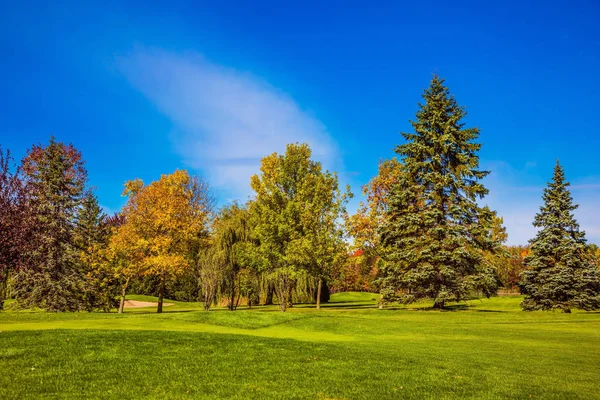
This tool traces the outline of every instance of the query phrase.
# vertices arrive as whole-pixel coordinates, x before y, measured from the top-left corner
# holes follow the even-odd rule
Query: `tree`
[[[216,302],[217,300],[219,285],[223,275],[222,266],[223,266],[222,255],[211,242],[206,248],[201,251],[198,261],[199,267],[199,278],[201,286],[201,293],[205,311],[209,311],[212,304]]]
[[[589,244],[589,249],[592,254],[593,254],[593,258],[595,259],[596,264],[600,269],[600,248],[598,245],[594,244]]]
[[[523,274],[519,286],[522,294],[526,296],[521,305],[525,311],[559,309],[569,314],[572,308],[591,310],[600,308],[600,284],[598,271],[591,252],[586,244],[585,232],[579,230],[579,226],[572,213],[578,206],[574,204],[568,188],[570,184],[565,179],[564,171],[557,160],[552,180],[544,190],[543,198],[544,204],[536,215],[533,224],[539,230],[536,236],[530,240],[530,254],[523,260],[528,269]]]
[[[525,271],[524,259],[528,253],[528,248],[525,246],[508,246],[504,248],[508,256],[501,259],[497,266],[498,275],[503,288],[512,291],[517,290],[521,274]]]
[[[311,160],[311,150],[307,144],[288,144],[284,156],[274,153],[262,159],[260,173],[251,177],[251,187],[257,193],[251,207],[255,237],[258,244],[256,256],[261,262],[261,268],[274,284],[281,311],[285,311],[292,301],[292,293],[297,280],[302,276],[303,282],[308,275],[322,280],[322,270],[329,261],[325,259],[325,253],[335,241],[331,235],[337,234],[334,221],[341,211],[342,199],[337,189],[337,176],[323,171],[320,163]]]
[[[196,178],[190,176],[187,171],[177,170],[173,174],[161,176],[159,180],[146,185],[138,179],[126,183],[124,194],[130,197],[123,211],[126,223],[116,232],[116,249],[132,264],[140,267],[132,272],[141,272],[145,275],[153,275],[159,279],[159,295],[157,312],[162,313],[165,284],[167,280],[181,274],[192,265],[194,249],[206,233],[210,211],[211,199],[206,185]]]
[[[496,280],[494,271],[484,259],[483,253],[499,246],[491,237],[491,228],[495,213],[477,204],[477,200],[482,198],[489,192],[480,182],[489,172],[479,170],[479,160],[477,153],[482,146],[474,141],[479,135],[478,128],[465,128],[463,120],[467,111],[456,102],[441,78],[434,76],[429,86],[423,93],[424,104],[420,104],[415,121],[411,121],[414,133],[401,133],[407,142],[396,147],[395,151],[401,158],[400,174],[389,195],[386,221],[381,231],[381,238],[386,262],[379,282],[384,300],[398,299],[406,304],[422,298],[434,299],[434,307],[442,309],[446,302],[463,300],[474,290],[491,291]]]
[[[0,146],[0,312],[4,307],[4,303],[7,293],[7,285],[9,274],[27,266],[27,257],[34,246],[33,238],[35,226],[33,219],[33,211],[26,184],[22,178],[20,169],[15,165],[9,150],[5,152]]]
[[[306,263],[309,274],[317,279],[316,308],[320,310],[321,298],[328,298],[328,293],[324,297],[322,291],[324,280],[327,292],[328,290],[327,282],[335,265],[343,263],[348,251],[348,246],[344,239],[344,232],[342,222],[346,212],[345,206],[348,200],[352,195],[347,187],[345,194],[339,190],[338,176],[334,173],[322,172],[319,163],[314,170],[310,180],[309,188],[312,192],[304,203],[304,216],[303,221],[305,225],[303,239],[304,249],[300,251],[300,255],[307,257]]]
[[[366,198],[366,202],[360,202],[357,213],[347,218],[347,226],[348,231],[354,240],[354,244],[356,248],[379,256],[381,252],[380,246],[381,244],[380,227],[387,223],[389,196],[392,187],[398,183],[399,177],[401,170],[401,164],[396,157],[379,162],[378,174],[374,177],[362,188],[363,194]]]
[[[35,210],[33,222],[36,226],[36,232],[33,238],[36,248],[28,254],[28,267],[19,271],[14,280],[14,291],[18,304],[24,307],[40,307],[50,311],[74,311],[84,309],[85,280],[78,268],[78,257],[74,235],[76,215],[84,194],[87,175],[81,153],[71,144],[67,145],[56,141],[52,136],[47,146],[36,145],[31,148],[22,162],[22,168],[31,198],[31,203]]]
[[[232,311],[236,309],[241,293],[240,283],[238,279],[240,271],[245,267],[244,258],[243,254],[246,244],[250,242],[251,229],[248,209],[235,203],[222,209],[216,219],[214,226],[213,243],[216,253],[213,262],[221,262],[225,288],[224,292],[228,293],[228,308]]]
[[[139,236],[133,224],[126,224],[124,214],[119,217],[112,217],[110,226],[111,232],[105,257],[105,269],[111,272],[113,277],[120,284],[120,299],[118,312],[123,314],[127,291],[132,280],[143,275],[145,271],[145,263],[144,265],[145,253],[144,242],[140,240]]]
[[[89,311],[100,309],[107,312],[116,306],[116,295],[115,291],[117,284],[115,277],[106,266],[107,248],[113,220],[109,220],[107,216],[102,210],[98,203],[97,198],[90,189],[85,195],[78,211],[75,226],[74,237],[80,256],[80,272],[85,276],[86,282],[85,288],[86,306]]]
[[[368,252],[361,249],[358,249],[351,252],[344,257],[343,262],[337,265],[332,274],[332,290],[336,292],[356,291],[369,292],[374,292],[377,290],[373,283],[377,276],[379,269],[378,263],[381,263],[381,258],[376,255],[372,252]]]

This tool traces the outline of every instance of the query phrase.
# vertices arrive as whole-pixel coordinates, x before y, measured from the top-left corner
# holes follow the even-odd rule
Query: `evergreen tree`
[[[36,233],[32,239],[36,246],[28,256],[28,268],[21,270],[14,280],[15,284],[14,291],[19,305],[26,307],[36,306],[51,311],[76,311],[84,308],[84,278],[78,268],[78,255],[74,237],[74,233],[77,211],[81,203],[87,178],[87,174],[81,154],[73,145],[66,145],[56,141],[53,136],[47,146],[36,145],[31,148],[22,162],[22,169],[30,189],[35,215]]]
[[[579,230],[579,226],[572,213],[578,206],[574,205],[569,189],[569,182],[566,182],[563,169],[557,161],[552,180],[544,191],[543,197],[544,203],[534,220],[533,225],[540,229],[535,238],[531,240],[530,254],[523,260],[527,270],[523,273],[519,288],[526,297],[521,305],[525,311],[559,309],[568,313],[574,308],[589,310],[600,308],[600,284],[597,268],[589,248],[586,244],[585,232]]]
[[[411,121],[415,133],[401,133],[407,142],[396,147],[395,151],[402,159],[397,182],[393,185],[389,195],[386,222],[380,232],[386,261],[379,282],[384,300],[398,300],[408,303],[424,298],[432,298],[436,308],[443,308],[446,301],[460,301],[476,289],[490,296],[497,288],[497,280],[493,269],[483,256],[484,252],[494,251],[500,244],[491,237],[494,213],[486,207],[480,207],[475,200],[485,197],[488,191],[480,182],[489,172],[479,170],[479,159],[477,155],[481,145],[473,141],[480,135],[478,128],[465,128],[463,119],[466,115],[465,109],[458,105],[441,78],[434,76],[429,86],[423,93],[424,104],[420,104],[415,121]]]
[[[102,210],[95,195],[91,190],[86,193],[78,210],[74,234],[75,243],[79,252],[79,271],[85,278],[85,308],[90,311],[99,309],[107,311],[118,306],[118,281],[107,266],[107,256],[106,251],[111,230],[107,217]]]
[[[105,223],[107,217],[99,205],[97,198],[92,191],[88,191],[83,198],[81,205],[77,211],[75,234],[76,243],[80,249],[84,250],[95,244],[106,243],[107,227]]]

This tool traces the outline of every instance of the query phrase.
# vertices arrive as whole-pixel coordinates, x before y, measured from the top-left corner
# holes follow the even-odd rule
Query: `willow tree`
[[[131,257],[131,263],[141,266],[140,272],[145,275],[153,275],[159,278],[158,314],[162,312],[164,292],[166,281],[185,272],[193,263],[193,250],[205,234],[210,213],[211,199],[206,185],[183,170],[177,170],[173,174],[161,176],[159,180],[146,185],[138,179],[126,183],[124,194],[128,196],[128,201],[123,210],[125,222],[119,229],[115,239],[117,242],[122,239],[121,254]]]
[[[224,290],[227,294],[229,310],[234,311],[237,307],[242,291],[239,274],[245,266],[246,259],[244,252],[246,245],[250,242],[251,229],[249,213],[246,208],[237,204],[233,204],[222,209],[215,219],[212,244],[215,252],[212,262],[221,263],[222,267]]]
[[[525,257],[524,262],[527,269],[523,272],[519,287],[525,298],[521,304],[525,311],[559,309],[569,314],[572,308],[591,310],[600,308],[600,284],[598,270],[592,253],[586,243],[585,232],[579,230],[579,226],[572,213],[578,206],[574,204],[569,189],[569,183],[565,179],[564,170],[557,161],[552,180],[544,191],[543,197],[544,203],[539,212],[535,217],[533,225],[540,229],[535,237],[531,241],[530,253]]]
[[[317,280],[323,279],[327,265],[330,261],[328,251],[334,250],[338,231],[336,223],[343,209],[344,198],[340,195],[336,176],[322,169],[321,163],[311,160],[311,150],[307,144],[288,144],[284,155],[274,153],[262,159],[260,173],[251,177],[251,187],[257,194],[251,206],[255,238],[258,244],[256,254],[262,261],[262,270],[274,281],[281,311],[285,311],[291,303],[291,293],[297,278],[309,276]]]
[[[380,282],[384,299],[396,299],[408,303],[424,298],[433,299],[435,308],[443,308],[446,301],[459,301],[466,298],[471,291],[485,288],[486,292],[493,291],[497,283],[493,269],[484,261],[483,252],[491,251],[499,245],[491,236],[494,212],[478,204],[477,200],[483,198],[488,192],[481,181],[489,172],[480,170],[478,152],[482,146],[475,142],[479,134],[478,128],[465,128],[464,119],[466,112],[455,100],[441,78],[434,76],[423,95],[424,103],[420,104],[415,120],[411,122],[414,132],[402,133],[406,142],[396,147],[395,152],[399,155],[401,164],[397,182],[393,185],[388,200],[386,222],[381,231],[382,244],[385,248],[386,264]]]

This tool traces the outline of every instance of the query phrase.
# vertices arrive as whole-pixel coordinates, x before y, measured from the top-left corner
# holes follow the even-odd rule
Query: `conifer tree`
[[[411,121],[414,133],[401,133],[407,142],[396,147],[395,152],[402,158],[397,182],[393,185],[389,195],[386,221],[381,231],[385,262],[379,282],[384,300],[398,300],[408,303],[424,298],[433,299],[435,308],[443,308],[446,301],[460,301],[476,289],[490,296],[497,288],[497,280],[493,269],[483,256],[484,252],[494,251],[500,244],[492,238],[491,230],[495,213],[486,207],[480,207],[476,202],[489,192],[480,182],[489,172],[480,170],[478,152],[482,146],[475,142],[479,134],[479,128],[465,128],[463,120],[467,111],[456,102],[441,78],[434,76],[429,86],[423,93],[424,104],[420,104],[415,121]]]
[[[81,207],[77,210],[77,215],[75,231],[75,237],[78,247],[82,249],[86,249],[95,244],[102,243],[106,241],[107,228],[104,223],[107,216],[103,211],[99,204],[96,196],[90,190],[83,196]]]
[[[36,306],[51,311],[76,311],[84,308],[84,278],[78,268],[78,255],[74,237],[75,224],[77,211],[83,197],[87,174],[81,154],[72,144],[67,145],[56,141],[52,136],[47,146],[35,145],[28,152],[22,163],[22,170],[31,195],[31,201],[35,210],[36,234],[30,239],[35,241],[35,247],[28,256],[28,268],[22,269],[14,279],[15,284],[14,291],[19,305],[26,307]]]
[[[597,267],[594,262],[593,255],[586,244],[585,232],[579,230],[579,226],[572,213],[578,206],[573,204],[573,200],[569,190],[569,183],[565,179],[564,170],[557,161],[552,180],[544,191],[543,197],[544,203],[534,220],[533,225],[540,229],[535,237],[531,241],[530,254],[523,260],[527,270],[523,273],[519,288],[526,297],[521,305],[525,311],[559,309],[569,314],[572,308],[591,310],[600,308],[600,284]]]
[[[99,309],[107,311],[117,306],[118,282],[111,270],[107,266],[107,248],[111,231],[107,216],[99,205],[97,198],[90,189],[85,195],[77,213],[74,235],[74,240],[79,252],[79,271],[85,278],[85,308],[90,311]]]

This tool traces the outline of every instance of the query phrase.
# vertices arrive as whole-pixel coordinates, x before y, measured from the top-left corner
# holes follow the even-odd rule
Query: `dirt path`
[[[126,300],[124,306],[126,308],[134,308],[153,307],[157,307],[158,303],[156,302],[139,301],[135,300]],[[163,306],[171,306],[174,304],[172,303],[163,303]]]

